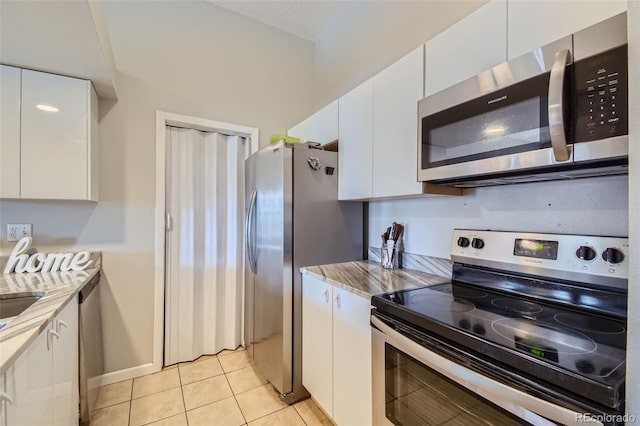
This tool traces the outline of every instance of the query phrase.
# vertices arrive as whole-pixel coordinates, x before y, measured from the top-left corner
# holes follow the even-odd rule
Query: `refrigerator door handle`
[[[245,237],[245,245],[250,267],[252,273],[256,273],[255,244],[255,236],[253,232],[253,228],[255,220],[255,214],[257,195],[257,189],[253,189],[250,197],[248,209],[245,221],[245,226],[246,230]]]

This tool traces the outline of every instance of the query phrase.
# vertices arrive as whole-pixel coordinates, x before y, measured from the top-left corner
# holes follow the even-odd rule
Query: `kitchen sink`
[[[23,293],[0,294],[0,319],[5,319],[17,316],[42,297],[45,294],[42,292],[21,292]],[[0,324],[6,324],[3,320]]]

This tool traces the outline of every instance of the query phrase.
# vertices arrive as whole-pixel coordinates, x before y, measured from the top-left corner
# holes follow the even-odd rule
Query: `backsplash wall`
[[[369,246],[379,246],[380,234],[395,221],[406,226],[403,238],[405,252],[449,259],[452,230],[456,228],[483,229],[514,231],[621,236],[628,236],[628,176],[608,177],[490,187],[465,190],[463,196],[390,201],[369,202]]]

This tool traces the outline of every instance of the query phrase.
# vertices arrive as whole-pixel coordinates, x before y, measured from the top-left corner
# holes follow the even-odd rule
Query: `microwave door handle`
[[[564,87],[565,73],[567,66],[571,61],[571,53],[567,48],[556,53],[555,58],[550,73],[550,77],[548,91],[548,116],[550,135],[554,157],[557,162],[567,161],[570,157],[570,153],[566,138],[564,118]]]

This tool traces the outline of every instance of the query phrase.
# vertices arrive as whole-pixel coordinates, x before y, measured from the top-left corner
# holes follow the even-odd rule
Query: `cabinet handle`
[[[329,294],[328,296],[329,290],[325,290],[323,293],[324,299],[325,297],[325,302],[328,303],[329,301]]]
[[[336,301],[337,308],[339,309],[341,308],[340,295],[341,294],[337,294],[335,299]]]
[[[56,331],[52,330],[48,330],[47,341],[47,350],[50,350],[51,348],[51,337],[52,335],[56,337],[57,338],[59,338],[59,334]]]
[[[13,398],[12,400],[11,396],[4,392],[0,392],[0,402],[7,402],[8,404],[13,405]]]
[[[66,330],[68,327],[68,326],[66,322],[62,320],[57,320],[56,329],[57,333],[60,333],[61,327],[64,327]]]

